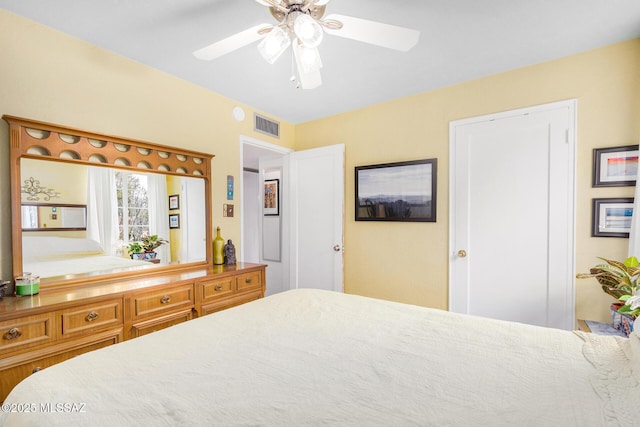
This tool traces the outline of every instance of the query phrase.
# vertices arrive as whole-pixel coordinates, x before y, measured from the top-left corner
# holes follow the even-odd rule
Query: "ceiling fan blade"
[[[285,13],[289,10],[284,6],[280,0],[254,0],[258,3],[269,7],[272,7],[280,11]]]
[[[260,24],[202,48],[193,52],[193,55],[197,58],[203,60],[213,60],[258,40],[264,37],[268,31],[260,31],[265,28],[271,28],[272,24]]]
[[[317,7],[321,6],[325,6],[331,0],[310,0],[307,2],[309,6],[317,6]],[[256,1],[261,1],[259,0],[258,0]]]
[[[325,26],[325,31],[329,34],[351,39],[387,48],[405,52],[409,50],[417,44],[420,35],[419,31],[411,29],[343,15],[337,14],[333,14],[326,17],[326,20],[333,20],[341,22],[344,26],[340,29],[334,29]]]

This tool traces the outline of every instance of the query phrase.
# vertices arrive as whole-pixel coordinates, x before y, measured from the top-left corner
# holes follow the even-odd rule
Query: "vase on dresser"
[[[614,328],[623,332],[628,337],[633,330],[633,325],[636,317],[630,315],[625,313],[619,313],[618,309],[623,305],[619,303],[614,303],[611,305],[612,317],[612,323]]]

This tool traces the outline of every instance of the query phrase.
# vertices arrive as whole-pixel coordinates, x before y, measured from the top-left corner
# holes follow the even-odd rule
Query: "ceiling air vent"
[[[278,122],[271,120],[257,114],[254,114],[254,130],[274,137],[279,138],[279,133],[280,127]]]

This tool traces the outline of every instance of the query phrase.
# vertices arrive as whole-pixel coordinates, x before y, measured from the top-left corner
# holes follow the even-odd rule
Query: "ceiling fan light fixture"
[[[274,27],[269,33],[257,46],[258,50],[263,57],[269,64],[273,64],[278,59],[291,43],[289,36],[281,27]]]
[[[317,48],[313,48],[307,47],[301,44],[298,44],[297,47],[298,65],[302,68],[301,72],[306,73],[310,73],[319,70],[322,66],[322,62]]]
[[[317,48],[306,48],[300,43],[295,42],[292,46],[295,60],[297,66],[299,82],[296,87],[304,89],[313,89],[318,87],[322,84],[322,80],[320,72],[320,67],[322,66],[319,55],[317,52]],[[303,63],[303,51],[305,48],[307,52],[311,51],[315,51],[318,63],[314,65],[308,63],[306,67]],[[309,61],[308,56],[304,61]]]
[[[294,31],[299,40],[307,47],[313,48],[317,47],[321,43],[323,36],[323,30],[320,24],[308,14],[301,14],[296,17],[294,24]]]

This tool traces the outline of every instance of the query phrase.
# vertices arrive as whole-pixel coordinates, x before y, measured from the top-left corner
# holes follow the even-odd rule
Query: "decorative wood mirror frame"
[[[209,265],[212,259],[211,190],[211,160],[213,155],[130,139],[100,134],[83,130],[27,119],[5,115],[1,117],[9,124],[11,196],[12,218],[12,262],[14,278],[23,274],[22,230],[21,223],[21,158],[27,158],[96,166],[102,166],[140,172],[153,172],[168,175],[197,177],[204,179],[205,199],[206,254],[205,261],[181,264],[174,264],[141,270],[100,274],[91,273],[75,275],[71,278],[62,280],[42,281],[40,287],[43,291],[56,285],[77,285],[126,276],[154,274],[193,267]]]

